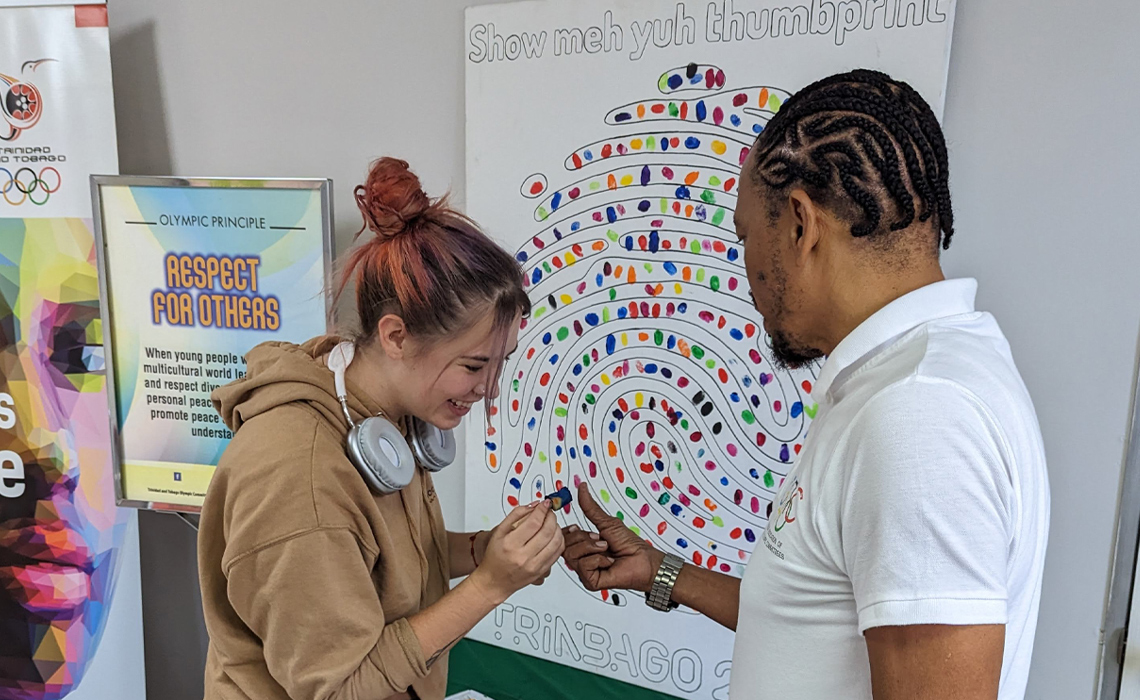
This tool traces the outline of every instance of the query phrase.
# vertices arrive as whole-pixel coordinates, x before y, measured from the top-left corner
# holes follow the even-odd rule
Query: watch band
[[[680,572],[684,564],[684,560],[675,555],[666,553],[661,565],[656,574],[650,590],[646,598],[647,605],[657,611],[668,612],[678,607],[678,604],[672,601],[672,592]]]

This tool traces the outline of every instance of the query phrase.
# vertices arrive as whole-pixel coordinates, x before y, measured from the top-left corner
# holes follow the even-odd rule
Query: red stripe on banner
[[[75,24],[76,28],[86,28],[93,27],[108,28],[108,15],[106,5],[77,5],[74,7],[75,13]]]

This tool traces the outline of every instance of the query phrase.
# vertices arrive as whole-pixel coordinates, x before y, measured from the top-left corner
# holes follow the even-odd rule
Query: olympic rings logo
[[[6,168],[0,166],[0,171],[7,176],[7,181],[0,177],[0,183],[4,183],[2,189],[3,199],[12,206],[18,206],[28,201],[38,206],[46,204],[52,194],[58,191],[62,183],[61,175],[55,167],[47,166],[40,170],[38,174],[30,167],[19,168],[14,174]],[[20,195],[18,199],[12,199],[16,194]]]

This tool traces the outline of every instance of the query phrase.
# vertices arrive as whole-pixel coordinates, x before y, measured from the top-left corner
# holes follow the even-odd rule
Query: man
[[[759,136],[742,168],[735,221],[753,297],[778,361],[793,368],[827,356],[812,396],[821,405],[797,462],[778,491],[766,527],[742,580],[698,567],[656,550],[599,507],[583,484],[580,505],[600,533],[567,528],[565,559],[591,590],[625,588],[647,592],[647,603],[661,610],[684,604],[737,631],[729,697],[792,700],[1012,700],[1024,697],[1036,624],[1049,516],[1049,498],[1043,446],[1033,406],[998,325],[989,314],[974,311],[974,280],[945,281],[938,258],[954,234],[945,141],[932,110],[913,89],[880,73],[857,71],[816,82],[789,100]]]

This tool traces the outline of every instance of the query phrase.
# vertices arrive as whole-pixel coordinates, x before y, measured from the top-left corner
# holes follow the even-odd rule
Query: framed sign
[[[117,497],[119,505],[160,510],[199,512],[217,462],[232,436],[211,403],[212,390],[245,376],[245,352],[266,340],[300,342],[328,331],[331,299],[328,293],[333,255],[330,180],[239,180],[113,176],[92,176],[92,194],[95,210],[96,239]]]

